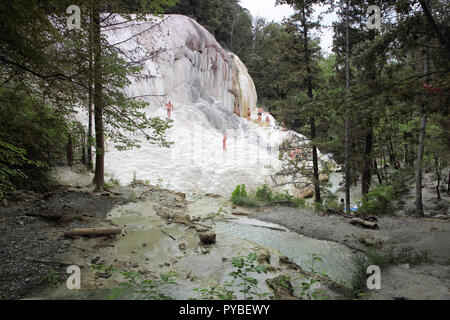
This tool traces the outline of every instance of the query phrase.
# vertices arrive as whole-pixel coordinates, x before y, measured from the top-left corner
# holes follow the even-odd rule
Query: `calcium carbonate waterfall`
[[[254,122],[257,117],[257,96],[255,86],[244,65],[237,56],[224,50],[207,30],[190,18],[179,15],[168,15],[148,22],[130,22],[118,30],[106,32],[110,43],[118,44],[126,58],[145,59],[143,72],[130,79],[132,83],[126,90],[129,96],[140,97],[149,103],[146,113],[150,116],[167,117],[165,104],[170,100],[175,108],[172,114],[173,126],[168,132],[167,138],[175,144],[169,149],[143,143],[142,148],[128,151],[117,151],[112,144],[107,145],[106,161],[107,175],[113,176],[123,183],[128,183],[134,177],[154,183],[158,181],[165,188],[188,193],[211,193],[228,196],[237,184],[245,184],[252,188],[271,181],[267,179],[280,165],[278,158],[278,146],[289,134],[276,129],[275,119],[269,114],[270,126],[265,123],[261,126]],[[246,119],[247,110],[251,111],[252,122]],[[226,135],[226,151],[222,150],[224,135]],[[235,109],[239,110],[240,117],[236,115]]]

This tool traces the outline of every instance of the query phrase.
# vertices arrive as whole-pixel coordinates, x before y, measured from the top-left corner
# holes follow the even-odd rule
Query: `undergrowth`
[[[276,192],[267,185],[265,184],[258,188],[252,193],[247,192],[245,184],[242,185],[238,185],[232,193],[231,198],[232,203],[236,205],[250,207],[257,207],[272,204],[282,203],[284,205],[288,205],[299,208],[306,206],[306,200],[298,198],[292,195],[287,191],[280,193]]]

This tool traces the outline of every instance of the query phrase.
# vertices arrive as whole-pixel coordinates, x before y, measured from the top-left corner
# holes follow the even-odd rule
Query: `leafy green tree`
[[[131,63],[122,56],[117,48],[108,44],[100,29],[106,26],[112,28],[111,22],[113,17],[119,14],[127,19],[145,19],[147,14],[157,14],[162,12],[162,6],[175,3],[171,0],[147,1],[110,1],[101,5],[96,1],[88,1],[81,6],[83,17],[82,30],[68,30],[66,23],[67,17],[65,11],[71,1],[40,1],[27,0],[19,3],[10,4],[2,3],[0,17],[3,32],[0,38],[0,68],[2,76],[2,88],[20,87],[22,94],[32,99],[37,99],[50,108],[59,119],[69,119],[74,116],[80,106],[87,106],[89,114],[93,101],[96,126],[96,137],[95,141],[96,155],[96,168],[95,183],[98,189],[103,187],[104,129],[119,148],[138,147],[138,141],[126,133],[142,132],[149,142],[165,146],[169,145],[164,136],[165,131],[170,124],[158,118],[147,118],[143,110],[146,105],[143,101],[125,96],[123,89],[129,84],[128,76],[141,69],[141,62]],[[88,147],[93,144],[88,133]],[[136,12],[136,16],[132,17],[129,12]],[[112,14],[99,15],[106,11]]]

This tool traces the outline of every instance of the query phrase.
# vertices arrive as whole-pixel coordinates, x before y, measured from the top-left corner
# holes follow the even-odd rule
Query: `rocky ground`
[[[21,299],[39,294],[64,280],[67,264],[56,259],[56,255],[63,254],[75,249],[70,240],[64,238],[64,231],[71,227],[84,227],[104,225],[110,225],[103,219],[113,206],[128,201],[124,199],[111,198],[108,194],[95,194],[74,190],[61,186],[57,191],[43,195],[31,192],[21,191],[15,193],[0,205],[0,230],[2,235],[0,239],[0,299]]]
[[[254,213],[249,217],[286,226],[298,233],[314,238],[342,243],[354,250],[363,252],[369,249],[387,249],[394,248],[394,253],[399,254],[407,249],[411,252],[420,253],[426,252],[429,262],[416,265],[391,266],[382,272],[382,286],[381,290],[369,293],[364,299],[450,299],[450,197],[443,191],[441,200],[437,200],[431,175],[425,175],[423,197],[426,218],[416,218],[406,214],[412,212],[414,205],[413,187],[401,200],[401,206],[398,215],[392,216],[378,217],[379,230],[373,230],[350,224],[349,219],[341,216],[319,214],[310,209],[297,209],[282,207],[269,209],[262,213]]]
[[[0,299],[42,298],[47,299],[107,299],[111,289],[122,281],[117,275],[106,272],[97,273],[91,269],[93,265],[111,266],[119,270],[137,272],[144,276],[157,281],[160,275],[174,270],[178,272],[177,286],[169,288],[169,294],[184,299],[196,297],[195,288],[213,285],[218,282],[225,283],[233,269],[230,258],[240,253],[259,252],[261,256],[260,263],[268,267],[268,274],[255,275],[259,281],[262,292],[272,292],[275,299],[300,299],[300,293],[297,288],[294,295],[293,289],[281,290],[276,285],[282,277],[290,276],[296,288],[302,287],[299,276],[303,271],[294,263],[278,252],[261,247],[248,241],[223,235],[208,235],[208,226],[212,223],[204,212],[210,212],[212,208],[225,200],[213,195],[202,198],[201,204],[188,209],[189,203],[182,194],[138,183],[130,187],[112,186],[107,193],[97,194],[88,188],[61,186],[58,191],[44,195],[27,192],[18,192],[0,207],[0,226],[2,230],[0,258]],[[115,237],[87,237],[65,238],[63,232],[70,228],[106,227],[114,225],[113,221],[118,221],[123,228],[123,234]],[[77,265],[81,267],[83,292],[73,294],[66,289],[64,283],[67,277],[66,268],[70,265]],[[323,282],[328,297],[342,298],[339,287]]]
[[[65,280],[67,265],[78,264],[86,276],[85,287],[97,289],[108,286],[109,274],[100,275],[88,270],[93,264],[113,265],[124,270],[134,270],[147,275],[157,277],[160,273],[178,269],[183,274],[181,282],[191,292],[203,277],[223,281],[222,275],[227,275],[232,269],[228,260],[239,250],[258,250],[267,258],[265,263],[272,269],[270,278],[262,278],[278,299],[294,299],[299,297],[298,292],[294,295],[289,288],[286,292],[278,292],[272,282],[290,273],[295,276],[301,270],[287,258],[239,239],[217,235],[217,243],[208,245],[199,244],[205,224],[211,224],[204,213],[225,200],[212,195],[203,198],[199,207],[189,207],[186,195],[149,186],[141,182],[129,187],[114,186],[102,193],[94,193],[88,177],[64,174],[70,179],[55,192],[44,194],[21,191],[12,195],[0,205],[0,299],[17,299],[39,297],[47,297],[48,290],[58,286]],[[429,204],[432,193],[425,193],[426,212],[429,217],[422,219],[406,216],[391,216],[378,218],[379,230],[371,230],[350,224],[348,219],[340,216],[319,214],[310,209],[296,209],[284,207],[275,207],[258,210],[230,207],[230,215],[236,217],[243,216],[278,224],[308,237],[344,244],[356,252],[363,252],[370,248],[383,249],[394,247],[397,251],[406,248],[427,252],[428,262],[416,265],[406,264],[391,266],[382,271],[382,290],[367,293],[363,299],[450,299],[450,222],[447,218],[449,197],[443,194],[443,200]],[[112,226],[115,214],[123,217],[124,234],[116,237],[66,239],[63,232],[70,228]],[[338,289],[331,286],[327,290],[328,296],[337,299],[343,298]],[[150,250],[153,239],[161,247],[156,250]],[[153,221],[144,226],[142,221]],[[149,256],[148,251],[155,251]]]

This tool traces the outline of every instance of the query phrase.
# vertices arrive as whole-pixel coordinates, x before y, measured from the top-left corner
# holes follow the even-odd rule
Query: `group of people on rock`
[[[167,104],[166,103],[167,116],[170,120],[172,113],[174,109],[173,104],[169,100]],[[259,108],[257,113],[258,117],[258,123],[261,125],[263,114],[264,113],[265,113],[262,108]],[[235,104],[234,113],[238,116],[240,116],[239,105],[240,104]],[[224,134],[223,139],[223,150],[226,151],[226,144],[227,134]],[[270,114],[268,111],[265,120],[266,124],[270,125],[270,120],[269,116]],[[247,120],[251,121],[251,111],[252,110],[248,109],[247,114]]]
[[[173,105],[170,100],[168,102],[166,105],[167,112],[167,116],[170,120],[171,116],[171,115],[174,109]],[[257,116],[258,114],[258,123],[261,124],[262,120],[263,113],[265,113],[261,107],[258,110]],[[240,105],[236,104],[235,105],[234,113],[238,116],[240,116],[239,106]],[[267,114],[265,120],[266,124],[270,125],[270,119],[269,117],[270,113],[268,112],[265,114]],[[247,114],[247,120],[251,121],[251,111],[252,110],[248,109]]]
[[[258,111],[257,115],[258,117],[258,123],[261,124],[262,122],[263,113],[265,113],[262,108],[259,108]],[[269,116],[270,114],[271,113],[267,112],[266,118],[265,120],[266,124],[270,125],[270,120]],[[251,111],[252,110],[248,109],[247,114],[247,120],[250,121],[251,119]]]

